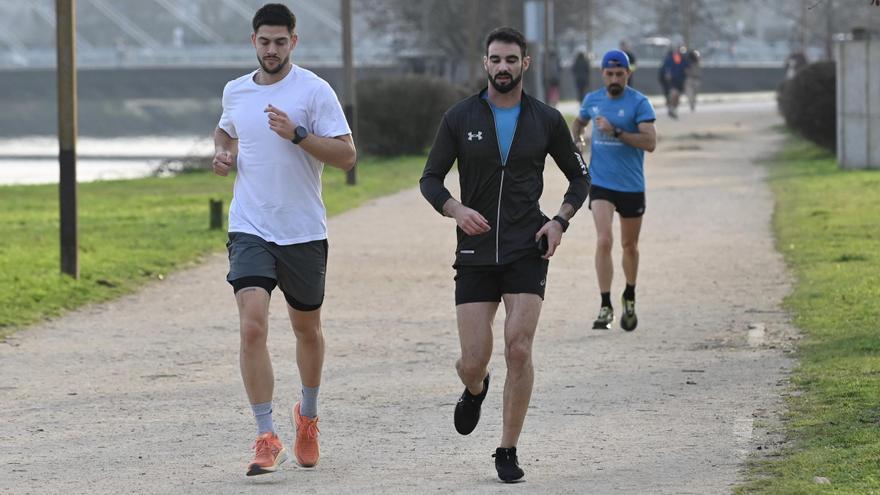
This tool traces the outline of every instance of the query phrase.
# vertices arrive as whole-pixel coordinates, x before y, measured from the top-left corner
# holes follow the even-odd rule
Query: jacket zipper
[[[502,164],[502,173],[499,187],[498,202],[496,221],[496,264],[500,264],[500,233],[501,211],[501,200],[503,188],[504,176],[507,161],[504,157],[497,129],[497,123],[495,117],[494,110],[489,106],[490,112],[492,116],[493,123],[496,133],[496,141]],[[515,138],[519,118],[517,118],[513,132],[513,137],[511,140],[511,150],[513,143],[513,138]],[[510,149],[508,152],[508,159],[509,157]],[[522,114],[522,108],[519,113]]]

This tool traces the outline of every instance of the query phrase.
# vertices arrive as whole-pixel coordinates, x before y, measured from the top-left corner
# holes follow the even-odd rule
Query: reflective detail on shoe
[[[495,454],[491,455],[495,460],[495,465],[498,476],[500,480],[506,483],[514,483],[523,481],[524,471],[518,466],[518,459],[515,446],[511,448],[497,448]]]
[[[622,298],[623,314],[622,312],[620,322],[622,330],[628,331],[632,331],[636,328],[638,321],[635,309],[635,301]]]
[[[593,329],[602,330],[606,330],[611,328],[611,325],[614,319],[614,312],[612,307],[608,306],[602,306],[600,309],[599,314],[593,324]]]
[[[248,466],[247,476],[253,476],[275,472],[281,464],[285,462],[288,458],[287,452],[277,435],[271,432],[267,432],[259,436],[252,447],[255,451],[255,458]]]
[[[294,453],[298,464],[303,467],[314,467],[318,463],[320,455],[318,440],[320,430],[317,425],[319,417],[309,418],[300,414],[300,401],[294,405],[292,412],[292,422],[296,432],[294,447]]]
[[[487,394],[490,380],[490,374],[487,374],[483,381],[483,391],[478,395],[474,396],[465,388],[456,405],[454,415],[454,422],[456,431],[462,435],[467,435],[473,431],[479,422],[481,409],[481,405]]]

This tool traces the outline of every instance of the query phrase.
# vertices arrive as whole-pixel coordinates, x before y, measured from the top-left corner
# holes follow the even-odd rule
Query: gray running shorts
[[[251,234],[236,232],[229,232],[227,245],[230,269],[226,279],[234,288],[237,280],[259,277],[275,280],[291,306],[298,310],[307,311],[318,309],[323,304],[328,250],[327,240],[321,240],[289,245],[278,245]]]

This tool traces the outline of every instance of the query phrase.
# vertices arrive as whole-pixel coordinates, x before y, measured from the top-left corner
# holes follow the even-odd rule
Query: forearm
[[[582,120],[577,116],[571,126],[572,140],[576,142],[583,141],[583,134],[588,124]]]
[[[218,127],[214,132],[214,138],[215,152],[228,152],[231,154],[237,154],[237,140],[228,135],[226,132]]]
[[[322,137],[312,134],[300,141],[299,145],[302,149],[325,164],[347,171],[354,167],[356,160],[356,150],[350,135],[337,138]]]
[[[577,209],[569,203],[563,203],[558,211],[557,215],[561,217],[567,221],[571,219],[576,213]]]
[[[656,146],[656,136],[654,133],[642,132],[636,132],[632,133],[628,132],[621,132],[618,137],[620,141],[626,144],[649,152],[653,152]]]
[[[455,211],[463,205],[455,199],[450,197],[451,198],[447,199],[443,205],[441,213],[446,217],[455,218]]]

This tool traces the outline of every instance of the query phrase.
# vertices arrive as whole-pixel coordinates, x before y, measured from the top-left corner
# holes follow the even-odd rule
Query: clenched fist
[[[234,163],[234,156],[231,152],[224,150],[216,151],[212,164],[213,170],[216,175],[223,176],[227,176]]]

